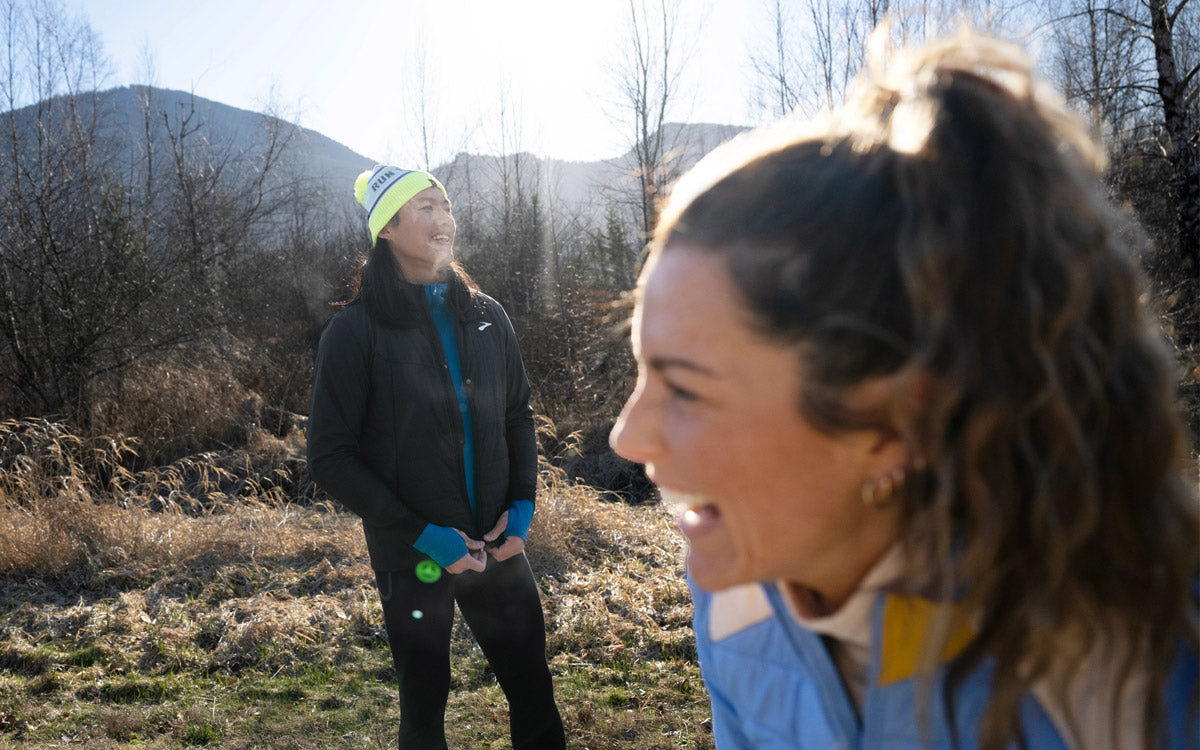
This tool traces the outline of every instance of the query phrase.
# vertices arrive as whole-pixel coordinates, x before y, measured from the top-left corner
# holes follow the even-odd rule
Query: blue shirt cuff
[[[533,502],[529,500],[519,500],[514,502],[508,510],[508,518],[505,532],[506,536],[516,536],[526,540],[532,520],[535,507]]]
[[[427,524],[421,534],[413,544],[414,548],[427,555],[443,568],[448,567],[469,553],[466,543],[462,536],[454,529],[433,524]]]

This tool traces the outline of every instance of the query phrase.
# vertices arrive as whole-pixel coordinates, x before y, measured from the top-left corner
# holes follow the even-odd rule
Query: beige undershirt
[[[837,611],[825,616],[809,617],[801,614],[801,606],[792,587],[782,580],[776,583],[784,594],[783,599],[793,620],[801,626],[822,636],[842,679],[843,684],[853,701],[856,713],[861,716],[862,704],[870,677],[870,665],[872,654],[872,612],[881,589],[897,580],[901,572],[901,557],[898,548],[893,548],[872,567],[857,588]]]

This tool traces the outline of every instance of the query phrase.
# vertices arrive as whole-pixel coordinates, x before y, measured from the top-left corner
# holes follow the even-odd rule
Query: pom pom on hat
[[[368,182],[373,170],[366,170],[357,176],[354,186],[354,194],[356,199],[361,205],[363,202]]]
[[[372,244],[376,243],[379,232],[392,218],[400,208],[420,192],[431,187],[436,187],[446,196],[446,189],[429,173],[417,170],[407,170],[391,165],[378,165],[372,169],[362,172],[354,182],[355,197],[367,212]]]

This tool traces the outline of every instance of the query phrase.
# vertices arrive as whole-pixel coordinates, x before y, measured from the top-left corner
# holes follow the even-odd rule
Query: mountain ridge
[[[358,173],[378,163],[318,131],[268,113],[240,108],[183,91],[135,84],[79,94],[74,101],[96,106],[100,137],[115,144],[120,162],[132,166],[136,155],[145,149],[147,111],[153,119],[156,148],[170,146],[160,139],[196,127],[209,144],[226,149],[225,154],[253,154],[267,146],[271,132],[295,135],[284,156],[289,178],[305,181],[327,198],[353,200],[352,185]],[[553,206],[598,227],[608,204],[635,196],[633,177],[635,161],[631,150],[602,160],[569,160],[523,152],[504,156],[462,151],[431,170],[455,193],[465,189],[468,196],[486,202],[499,191],[498,183],[506,170],[518,170],[529,177],[523,190],[535,189],[544,206]],[[743,126],[708,123],[668,123],[663,142],[679,146],[674,170],[680,173],[721,142],[747,129]],[[59,97],[4,113],[20,126],[31,127],[39,116],[68,98]]]

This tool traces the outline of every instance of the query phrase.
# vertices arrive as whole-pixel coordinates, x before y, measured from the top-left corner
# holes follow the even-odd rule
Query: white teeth
[[[681,514],[693,508],[709,504],[702,496],[698,495],[685,493],[667,489],[660,489],[660,494],[663,504],[677,514]]]

